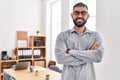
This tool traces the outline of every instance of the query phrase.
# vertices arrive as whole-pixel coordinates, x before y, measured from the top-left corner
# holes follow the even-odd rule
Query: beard
[[[73,21],[76,27],[83,27],[86,23],[88,21],[81,18],[77,18],[74,20],[73,18]],[[83,23],[79,23],[78,24],[77,19],[82,19],[83,21]]]

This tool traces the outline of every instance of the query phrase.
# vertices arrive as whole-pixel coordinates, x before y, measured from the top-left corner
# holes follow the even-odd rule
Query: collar
[[[84,34],[88,33],[89,34],[93,32],[91,31],[86,27],[86,30],[82,33]],[[74,27],[70,30],[71,33],[75,33],[73,32],[78,33]]]

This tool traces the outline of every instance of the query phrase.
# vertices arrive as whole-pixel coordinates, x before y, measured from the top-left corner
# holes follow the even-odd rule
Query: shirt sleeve
[[[78,65],[86,63],[86,62],[83,61],[78,58],[75,57],[75,56],[68,54],[66,54],[67,49],[66,44],[64,39],[65,39],[62,33],[60,34],[59,34],[56,41],[55,52],[56,59],[59,64],[69,65],[74,66],[78,66]]]
[[[78,59],[79,59],[87,63],[90,62],[101,62],[104,51],[104,49],[102,45],[102,40],[99,34],[97,32],[97,35],[95,39],[94,43],[98,43],[99,45],[99,47],[95,50],[71,50],[69,51],[70,55],[71,55],[77,58]]]

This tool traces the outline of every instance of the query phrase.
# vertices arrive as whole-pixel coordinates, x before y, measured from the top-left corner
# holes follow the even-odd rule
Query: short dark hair
[[[78,3],[73,6],[73,11],[75,7],[86,7],[87,11],[88,9],[87,5],[81,2]]]

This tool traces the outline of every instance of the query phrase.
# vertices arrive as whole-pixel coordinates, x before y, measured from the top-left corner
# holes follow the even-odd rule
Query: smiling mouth
[[[83,19],[77,19],[77,22],[79,22],[83,21]]]
[[[81,18],[77,18],[76,21],[78,22],[82,22],[85,21]]]

